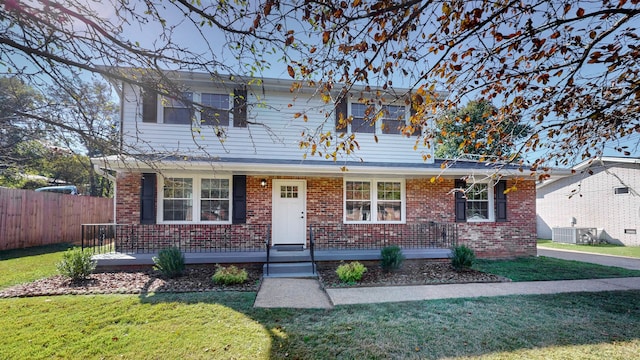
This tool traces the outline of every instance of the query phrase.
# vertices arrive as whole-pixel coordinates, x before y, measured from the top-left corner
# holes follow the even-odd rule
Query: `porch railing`
[[[269,251],[271,228],[271,224],[232,224],[214,225],[196,224],[192,225],[173,224],[140,225],[136,224],[83,224],[82,229],[82,247],[96,253],[127,253],[131,254],[154,253],[163,248],[175,246],[184,252],[258,252]],[[310,224],[308,236],[310,251],[313,257],[314,252],[319,250],[378,249],[391,245],[398,245],[404,248],[451,248],[457,244],[458,234],[457,223],[444,223],[428,222],[412,224]]]
[[[131,254],[156,253],[161,249],[174,246],[179,248],[183,252],[197,253],[212,252],[256,252],[263,251],[265,238],[270,232],[270,224],[232,224],[212,225],[196,224],[192,225],[168,224],[143,225],[138,224],[82,224],[82,247],[96,253],[127,253]]]
[[[313,224],[314,241],[315,250],[331,250],[354,249],[361,250],[380,249],[392,245],[397,245],[403,248],[425,249],[432,248],[451,248],[457,244],[458,236],[457,223],[446,223],[428,222],[426,223],[401,224]]]

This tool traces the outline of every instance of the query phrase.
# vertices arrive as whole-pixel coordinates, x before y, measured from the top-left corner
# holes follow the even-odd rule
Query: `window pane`
[[[179,200],[165,199],[163,202],[163,220],[168,221],[181,221],[192,220],[192,200]]]
[[[178,99],[168,97],[164,99],[164,109],[163,122],[169,124],[190,124],[192,120],[193,114],[189,104],[182,101]],[[183,98],[187,101],[192,101],[193,97],[193,93],[189,92],[183,93]]]
[[[229,201],[221,200],[201,200],[201,220],[206,221],[229,221]]]
[[[371,221],[371,207],[370,202],[360,201],[347,201],[346,206],[346,221]]]
[[[350,181],[346,183],[346,196],[347,200],[370,200],[371,193],[370,192],[370,183],[368,182],[354,181]]]
[[[388,134],[401,134],[401,130],[405,123],[405,106],[384,105],[382,108],[382,126],[383,133]]]
[[[368,133],[375,133],[375,122],[372,121],[373,115],[372,117],[373,107],[363,104],[351,104],[351,113],[352,117],[351,126],[351,132]]]
[[[229,221],[229,206],[230,202],[229,181],[228,179],[201,179],[201,189],[200,194],[201,198],[200,203],[200,220],[205,221]]]
[[[377,182],[377,196],[378,200],[401,200],[401,183],[397,182]]]
[[[402,219],[401,208],[401,201],[395,202],[379,201],[377,206],[378,220],[383,221],[399,221]]]
[[[164,182],[163,195],[163,220],[168,221],[188,221],[192,220],[192,207],[193,185],[193,179],[189,178],[166,178]]]
[[[229,95],[202,93],[201,96],[201,104],[206,107],[202,110],[201,117],[201,123],[209,125],[214,125],[229,126],[229,115],[230,111],[229,106]]]
[[[485,220],[489,218],[489,200],[488,193],[489,191],[488,184],[474,184],[467,193],[466,212],[468,220]]]

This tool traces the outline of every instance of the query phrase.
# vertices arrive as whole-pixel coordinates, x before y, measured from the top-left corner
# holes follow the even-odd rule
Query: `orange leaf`
[[[330,33],[327,31],[325,31],[322,36],[323,38],[323,44],[327,44],[329,41]]]
[[[579,8],[576,13],[577,16],[580,17],[584,16],[585,10],[583,8]]]
[[[287,68],[289,76],[293,78],[295,77],[295,72],[292,66],[288,65]]]

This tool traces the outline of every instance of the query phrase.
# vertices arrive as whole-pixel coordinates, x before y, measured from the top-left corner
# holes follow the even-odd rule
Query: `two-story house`
[[[472,247],[480,257],[516,257],[536,254],[535,178],[515,167],[469,161],[446,161],[433,159],[433,144],[416,142],[418,129],[403,135],[401,128],[410,122],[412,108],[406,92],[353,87],[348,94],[334,94],[330,99],[291,80],[214,81],[208,74],[167,71],[166,75],[182,86],[180,100],[164,96],[155,91],[114,81],[121,95],[121,140],[129,155],[92,159],[96,167],[115,171],[115,216],[120,238],[118,252],[153,252],[174,244],[186,251],[250,251],[265,248],[265,243],[308,248],[312,239],[316,249],[339,250],[377,249],[397,244],[405,249],[449,249],[455,242]],[[334,143],[356,134],[353,151],[340,151],[334,159],[330,151],[303,145],[308,136],[324,136]],[[374,126],[368,119],[377,117]]]

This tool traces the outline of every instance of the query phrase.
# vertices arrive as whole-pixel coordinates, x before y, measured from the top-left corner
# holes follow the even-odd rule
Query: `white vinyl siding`
[[[142,122],[142,103],[139,91],[132,88],[126,88],[123,112],[123,141],[131,148],[143,153],[182,155],[189,158],[214,155],[238,159],[268,158],[274,160],[302,160],[306,153],[309,160],[320,160],[333,163],[333,159],[310,155],[310,149],[300,148],[300,142],[305,139],[302,134],[308,135],[322,133],[333,132],[334,123],[327,121],[327,114],[331,112],[333,105],[325,103],[317,97],[306,99],[299,98],[294,101],[294,96],[289,91],[260,93],[258,97],[249,90],[247,95],[248,109],[247,114],[248,126],[242,128],[230,126],[224,127],[222,136],[219,127],[202,125],[196,129],[180,124],[162,124],[162,103],[158,101],[158,123]],[[371,133],[358,133],[356,139],[360,148],[352,155],[339,154],[338,161],[361,161],[383,163],[425,163],[423,155],[427,157],[426,163],[433,162],[432,147],[419,146],[414,151],[415,139],[397,135],[377,134],[377,139]],[[211,90],[197,89],[193,94],[208,93],[231,93],[232,89],[225,91],[218,89]],[[307,115],[307,121],[295,116],[298,113]],[[331,142],[333,147],[338,140],[334,138]],[[324,154],[332,152],[330,147]],[[233,103],[232,95],[228,102]]]

